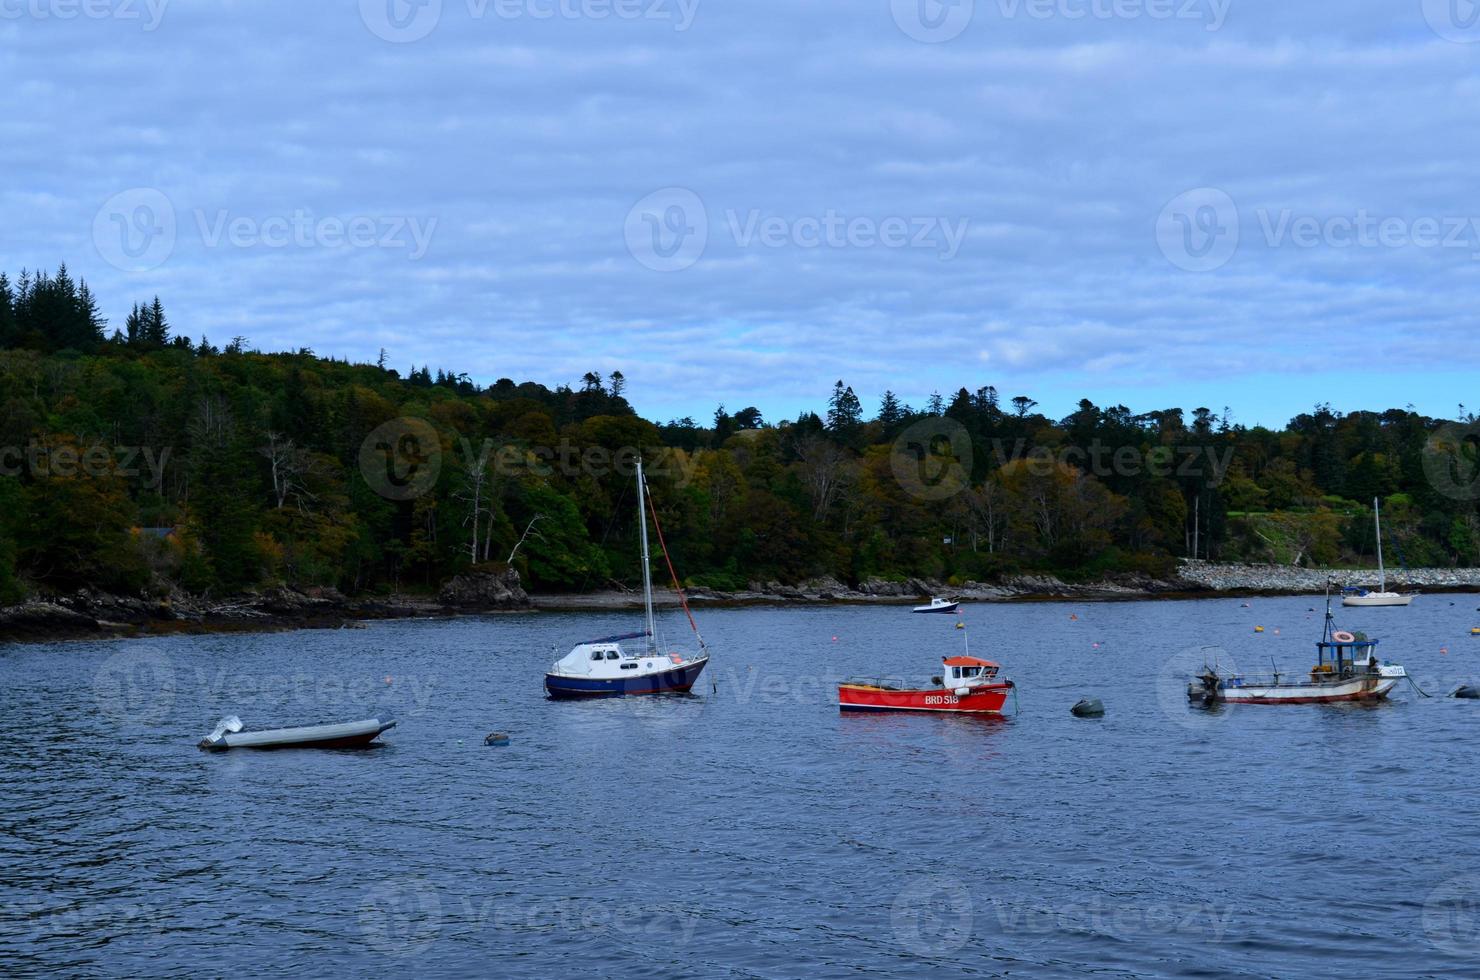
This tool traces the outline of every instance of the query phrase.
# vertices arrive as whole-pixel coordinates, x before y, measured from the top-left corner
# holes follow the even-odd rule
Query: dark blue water
[[[375,624],[364,630],[0,648],[0,971],[5,974],[356,975],[859,976],[938,968],[975,976],[1473,976],[1480,925],[1480,803],[1474,762],[1480,703],[1421,698],[1410,689],[1380,708],[1243,706],[1207,712],[1187,706],[1183,681],[1213,644],[1225,666],[1308,668],[1321,621],[1306,599],[1261,599],[1245,610],[1235,601],[973,606],[965,611],[972,651],[1000,659],[1020,686],[1020,715],[998,722],[958,718],[838,715],[833,683],[853,672],[927,677],[964,641],[952,620],[881,608],[711,610],[700,617],[716,657],[698,698],[547,703],[541,671],[574,641],[631,626],[631,616],[550,614]],[[1384,636],[1383,651],[1438,694],[1480,676],[1477,597],[1424,596],[1409,610],[1357,610],[1339,622]],[[193,743],[229,712],[255,727],[391,714],[401,722],[378,751],[204,755]],[[1072,718],[1068,707],[1084,693],[1103,697],[1110,713],[1099,722]],[[494,729],[512,734],[510,748],[483,747]]]

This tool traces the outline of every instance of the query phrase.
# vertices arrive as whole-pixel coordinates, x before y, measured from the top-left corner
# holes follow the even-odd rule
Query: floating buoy
[[[1274,635],[1280,635],[1281,632],[1279,628],[1274,629]]]
[[[1261,625],[1257,625],[1253,628],[1255,633],[1261,633],[1265,632],[1265,628]]]
[[[1102,700],[1085,698],[1078,701],[1071,709],[1071,713],[1077,717],[1101,717],[1106,713]]]
[[[1451,697],[1461,699],[1480,700],[1480,688],[1468,685],[1462,685],[1453,692]]]
[[[1471,635],[1480,636],[1480,627],[1473,627],[1471,630]]]
[[[839,638],[839,637],[835,635],[833,636],[832,637],[832,642],[835,642],[834,643],[838,642]]]
[[[1247,602],[1243,602],[1241,605],[1241,608],[1251,608],[1251,604]]]
[[[1440,648],[1440,654],[1443,656],[1447,656],[1449,652],[1447,646]]]
[[[959,630],[964,630],[965,626],[964,622],[958,622],[954,627]]]
[[[1092,644],[1092,648],[1095,649],[1099,649],[1101,644],[1099,642],[1095,642],[1093,643]]]
[[[384,683],[388,686],[392,685],[393,681],[391,676],[387,675],[384,679]]]
[[[505,733],[496,732],[488,734],[483,741],[486,746],[506,746],[510,744],[510,737]]]
[[[1070,621],[1077,621],[1078,617],[1077,614],[1071,613],[1069,617]]]

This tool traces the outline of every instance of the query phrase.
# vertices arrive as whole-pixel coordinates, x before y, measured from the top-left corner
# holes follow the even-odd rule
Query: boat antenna
[[[648,651],[654,650],[656,638],[651,576],[649,542],[644,501],[645,481],[640,453],[636,465],[638,518],[639,518],[643,595]]]
[[[647,504],[652,517],[660,548],[669,571],[673,587],[702,652],[708,654],[707,647],[694,619],[684,590],[679,581],[664,539],[656,508],[649,493],[647,497]],[[639,462],[639,479],[645,487],[645,479],[642,475]],[[649,603],[651,603],[650,592],[651,587],[649,582]],[[649,615],[651,618],[651,605],[649,605]],[[644,533],[644,543],[646,538]]]
[[[1334,618],[1331,609],[1331,590],[1332,580],[1328,575],[1325,587],[1325,619],[1322,642],[1330,642]]]

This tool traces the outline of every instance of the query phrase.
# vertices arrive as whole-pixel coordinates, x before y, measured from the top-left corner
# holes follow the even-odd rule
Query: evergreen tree
[[[884,430],[886,436],[891,434],[896,426],[904,419],[905,415],[902,404],[892,390],[886,390],[882,398],[880,410],[876,420]]]
[[[829,404],[826,421],[827,431],[840,441],[850,443],[858,436],[862,422],[862,408],[859,400],[851,387],[846,387],[840,379],[835,385]]]
[[[15,316],[13,291],[9,280],[5,273],[0,272],[0,350],[18,345],[19,335]]]

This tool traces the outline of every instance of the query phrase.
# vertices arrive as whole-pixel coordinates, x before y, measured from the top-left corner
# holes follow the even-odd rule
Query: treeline
[[[633,414],[620,372],[554,388],[502,379],[485,388],[463,374],[414,366],[405,377],[389,366],[320,358],[311,351],[261,354],[240,336],[221,349],[175,331],[158,299],[134,307],[123,328],[108,331],[89,290],[63,270],[0,280],[0,601],[31,591],[88,588],[162,595],[174,587],[220,594],[276,583],[334,586],[348,592],[432,588],[468,568],[514,566],[535,589],[582,590],[635,582],[636,529],[630,463],[642,452],[670,550],[689,581],[721,588],[830,575],[849,582],[907,576],[985,580],[1008,573],[1047,572],[1078,580],[1121,571],[1167,575],[1181,556],[1323,564],[1372,561],[1371,498],[1381,496],[1389,565],[1473,565],[1480,537],[1474,496],[1455,490],[1474,469],[1474,444],[1463,427],[1403,410],[1343,415],[1320,406],[1278,431],[1234,425],[1226,411],[1168,409],[1140,414],[1083,401],[1066,419],[1049,419],[1025,394],[1002,399],[987,385],[911,407],[887,391],[873,417],[841,380],[818,412],[770,423],[756,407],[656,425]],[[1436,445],[1452,479],[1435,481]]]

